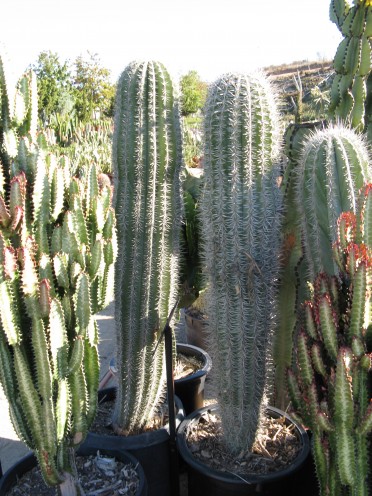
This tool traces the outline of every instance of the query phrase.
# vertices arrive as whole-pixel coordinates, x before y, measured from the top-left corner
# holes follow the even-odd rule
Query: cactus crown
[[[207,308],[209,327],[209,345],[213,360],[226,445],[234,452],[250,448],[254,440],[259,422],[264,396],[273,304],[274,283],[277,273],[277,250],[280,216],[278,212],[280,200],[276,179],[275,161],[278,153],[278,122],[274,94],[268,81],[262,74],[252,75],[227,74],[215,82],[210,88],[205,113],[205,144],[203,189],[200,204],[202,227],[202,255],[206,270]]]
[[[341,125],[336,125],[326,129],[317,131],[305,141],[299,161],[296,180],[297,196],[297,208],[299,212],[300,228],[303,234],[305,255],[309,274],[309,280],[313,280],[317,273],[324,270],[331,274],[338,273],[332,257],[331,243],[336,240],[337,220],[342,211],[356,211],[357,203],[356,193],[371,177],[371,172],[368,149],[362,137],[351,130]]]

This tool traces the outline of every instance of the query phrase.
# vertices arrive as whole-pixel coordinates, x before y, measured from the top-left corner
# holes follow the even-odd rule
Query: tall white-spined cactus
[[[336,241],[337,231],[337,219],[343,211],[356,211],[357,201],[357,192],[366,182],[371,180],[372,171],[370,165],[367,146],[361,137],[353,131],[341,125],[336,125],[323,130],[319,130],[305,141],[297,169],[296,187],[297,191],[297,207],[303,235],[305,259],[308,269],[309,281],[313,280],[318,272],[326,271],[330,274],[336,274],[338,270],[332,256],[332,242]]]
[[[126,67],[118,83],[114,131],[113,157],[115,180],[115,200],[118,225],[118,257],[116,265],[116,277],[115,294],[118,353],[118,389],[114,420],[117,430],[131,434],[144,427],[152,417],[164,395],[165,379],[165,362],[163,341],[157,346],[160,334],[177,297],[179,245],[182,212],[181,207],[180,174],[182,162],[181,133],[178,104],[173,83],[165,67],[159,62],[148,61],[132,63]]]
[[[108,289],[113,285],[113,267],[115,256],[115,217],[111,205],[111,187],[104,177],[98,177],[94,166],[90,167],[84,181],[70,177],[67,161],[57,158],[34,142],[27,121],[30,110],[25,99],[24,121],[15,123],[14,118],[7,122],[8,114],[2,114],[0,142],[2,153],[0,199],[0,379],[9,403],[10,416],[17,433],[35,453],[46,483],[59,486],[61,495],[81,495],[73,459],[75,448],[83,441],[94,418],[97,406],[97,394],[99,378],[98,344],[98,328],[93,316],[107,304]],[[8,147],[6,133],[17,125],[15,151]],[[0,73],[0,87],[7,85]],[[20,133],[23,126],[28,133],[26,137]]]
[[[214,365],[214,372],[226,444],[232,452],[238,453],[243,449],[250,449],[255,438],[264,403],[271,335],[273,323],[275,284],[277,278],[280,216],[280,197],[277,183],[278,137],[279,129],[275,98],[268,80],[261,74],[250,75],[228,74],[223,76],[210,87],[205,114],[205,150],[204,163],[205,175],[200,205],[202,224],[202,257],[205,265],[207,292],[207,305],[209,325],[209,343]]]

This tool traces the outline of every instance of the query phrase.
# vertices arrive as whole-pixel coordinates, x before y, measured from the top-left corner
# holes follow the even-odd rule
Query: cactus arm
[[[86,406],[87,390],[85,381],[82,369],[75,371],[75,373],[68,376],[69,385],[71,390],[71,415],[72,421],[71,434],[72,438],[71,441],[73,445],[79,445],[85,438],[88,426],[86,419],[86,414],[87,404]]]
[[[97,396],[96,392],[98,388],[99,382],[99,375],[100,371],[99,366],[99,360],[97,346],[90,344],[85,340],[84,355],[84,369],[86,374],[87,392],[88,395],[86,420],[88,429],[92,423],[95,417],[98,407]]]
[[[43,446],[44,442],[43,439],[44,435],[42,421],[42,409],[40,400],[32,380],[32,376],[27,364],[22,350],[18,346],[14,346],[14,364],[19,390],[20,398],[27,417],[30,430],[34,439],[35,444]]]
[[[363,302],[365,301],[367,288],[367,268],[365,262],[359,265],[353,278],[353,303],[351,309],[350,321],[349,334],[349,341],[353,337],[357,337],[361,338],[361,332],[362,332],[365,315],[365,310]]]
[[[56,434],[57,442],[61,443],[64,440],[69,427],[71,412],[71,395],[67,378],[61,380],[58,385],[58,389],[56,405]]]
[[[0,304],[3,309],[1,313],[1,320],[3,328],[9,344],[14,345],[19,344],[21,340],[21,333],[19,325],[19,314],[17,311],[16,301],[13,294],[12,290],[12,286],[10,282],[6,280],[2,280],[0,283]]]
[[[332,360],[337,361],[337,325],[336,318],[333,311],[330,300],[326,294],[325,296],[321,297],[319,304],[318,311],[319,318],[322,329],[323,337],[326,350]]]
[[[56,299],[52,299],[50,309],[49,326],[51,353],[53,366],[53,374],[55,378],[63,378],[66,376],[68,365],[68,361],[69,343],[68,343],[63,311],[61,303]]]
[[[91,320],[90,297],[90,292],[89,281],[87,275],[81,272],[76,285],[76,293],[75,310],[78,328],[79,330],[79,335],[85,337],[87,329],[89,325]]]
[[[362,131],[368,124],[368,116],[366,112],[367,79],[371,70],[371,38],[372,12],[368,1],[354,2],[353,7],[342,0],[331,0],[330,18],[338,27],[344,37],[337,49],[333,64],[336,74],[332,85],[329,112],[331,118],[336,119],[340,118],[349,123],[355,130]]]

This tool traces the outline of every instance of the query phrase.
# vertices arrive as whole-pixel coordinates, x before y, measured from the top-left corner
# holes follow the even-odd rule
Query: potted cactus
[[[45,147],[45,139],[36,136],[36,77],[30,73],[21,78],[15,91],[9,84],[3,62],[0,57],[1,118],[0,131],[0,259],[0,380],[9,403],[10,414],[16,433],[34,451],[46,484],[58,486],[61,494],[80,494],[79,480],[73,470],[75,449],[83,442],[96,411],[99,368],[97,347],[98,329],[93,315],[106,305],[111,287],[115,254],[115,216],[111,205],[111,188],[103,177],[98,177],[94,166],[90,167],[84,180],[71,177],[67,161],[52,155]]]
[[[265,415],[275,417],[278,413],[267,409],[268,364],[274,323],[276,284],[277,280],[281,198],[278,183],[279,151],[279,125],[275,98],[271,85],[265,76],[259,73],[251,75],[227,74],[216,81],[210,88],[206,105],[204,133],[205,144],[203,189],[200,204],[202,228],[202,256],[207,277],[206,290],[208,321],[208,346],[213,362],[215,384],[222,427],[223,443],[228,452],[238,457],[250,452]],[[253,494],[259,487],[276,494],[281,494],[275,483],[285,476],[290,477],[291,470],[269,475],[243,474],[239,470],[234,474],[212,470],[193,458],[187,443],[187,437],[205,412],[200,411],[185,419],[179,430],[179,443],[181,454],[189,466],[189,482],[193,495],[201,495],[206,489],[215,495],[230,494]],[[298,426],[297,434],[301,447],[298,468],[307,456],[308,441],[302,429]],[[289,481],[285,479],[284,485],[288,490]],[[295,461],[290,468],[296,467]]]
[[[372,349],[370,313],[371,295],[372,242],[371,234],[372,184],[363,188],[357,214],[350,212],[342,213],[338,221],[338,237],[334,247],[334,260],[340,269],[337,277],[321,272],[314,279],[312,298],[304,303],[301,314],[301,328],[296,340],[295,353],[295,364],[288,372],[288,383],[293,412],[312,432],[312,449],[321,496],[329,496],[359,494],[368,495],[372,483],[369,479],[368,442],[367,434],[372,431],[372,394],[367,376],[371,371],[371,355]]]
[[[165,496],[170,494],[170,474],[169,433],[165,427],[150,428],[164,403],[166,392],[166,376],[164,343],[161,334],[171,310],[177,302],[179,248],[182,211],[181,187],[182,147],[181,132],[177,94],[172,80],[163,64],[153,61],[134,61],[127,66],[120,77],[117,88],[113,143],[114,202],[117,220],[118,257],[116,264],[115,287],[115,319],[117,342],[117,385],[115,403],[112,414],[112,428],[116,434],[115,443],[134,454],[143,465],[149,485],[149,494],[160,494]]]

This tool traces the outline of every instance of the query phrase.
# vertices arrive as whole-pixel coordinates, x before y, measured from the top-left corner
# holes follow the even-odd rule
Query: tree
[[[115,91],[115,86],[110,81],[110,70],[103,68],[97,54],[88,53],[90,59],[86,60],[80,55],[74,62],[75,72],[73,83],[76,101],[76,110],[78,118],[84,122],[89,121],[96,115],[111,117],[113,114]]]
[[[188,72],[188,73],[181,77],[180,83],[181,89],[181,112],[183,116],[185,116],[194,113],[203,108],[206,99],[207,89],[207,84],[201,80],[199,75],[196,70],[192,70]]]
[[[57,114],[64,115],[71,112],[75,102],[74,102],[71,72],[68,61],[61,63],[58,54],[49,51],[45,51],[40,53],[36,63],[31,66],[37,77],[39,117],[44,125],[49,125],[52,115]]]

